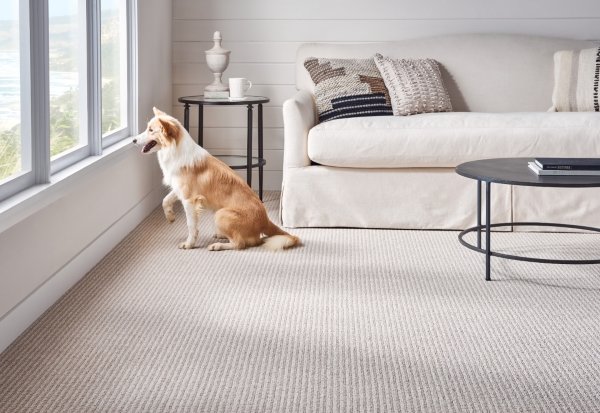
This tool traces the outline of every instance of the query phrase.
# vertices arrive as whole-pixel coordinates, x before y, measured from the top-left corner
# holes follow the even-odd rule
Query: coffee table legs
[[[486,278],[486,282],[491,280],[490,268],[491,254],[491,193],[491,182],[487,181],[486,184]]]
[[[481,189],[482,183],[478,179],[477,184],[477,228],[478,226],[477,233],[477,248],[481,248],[481,221],[482,223],[481,216]]]
[[[486,238],[485,243],[486,267],[486,281],[491,280],[490,270],[491,252],[491,233],[490,229],[491,221],[491,182],[486,182],[486,196],[485,203],[486,213],[485,234]],[[482,183],[479,179],[477,182],[477,248],[481,248],[481,239],[482,217]]]
[[[508,254],[497,251],[492,251],[491,244],[491,228],[497,228],[508,227],[512,229],[519,226],[530,227],[546,227],[576,229],[576,230],[600,234],[600,228],[585,226],[559,223],[537,222],[514,222],[492,223],[491,204],[491,190],[492,182],[485,182],[486,186],[485,191],[485,224],[482,224],[482,181],[477,179],[477,225],[466,229],[460,232],[458,236],[459,242],[465,247],[477,252],[485,255],[486,263],[485,281],[491,281],[491,256],[518,261],[551,264],[584,265],[593,264],[600,264],[600,258],[579,260],[569,259],[541,258]],[[470,233],[475,233],[476,237],[476,245],[467,242],[464,238]],[[485,247],[482,248],[481,234],[485,230]]]

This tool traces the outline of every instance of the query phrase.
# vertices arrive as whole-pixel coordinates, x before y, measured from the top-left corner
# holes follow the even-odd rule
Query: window
[[[101,154],[103,148],[130,135],[133,122],[132,69],[133,34],[131,22],[135,19],[135,0],[42,0],[36,1],[4,0],[0,9],[0,201],[32,185],[49,182],[51,175],[89,156]]]
[[[0,184],[24,175],[31,169],[31,158],[29,140],[26,131],[22,129],[24,112],[22,102],[22,96],[27,90],[26,84],[27,80],[26,71],[27,67],[23,64],[22,59],[27,58],[26,37],[21,36],[21,30],[25,28],[21,23],[23,13],[20,9],[19,0],[9,0],[7,4],[0,8]]]
[[[85,148],[88,144],[85,115],[86,101],[87,72],[86,65],[86,8],[85,1],[79,0],[48,0],[49,18],[49,78],[50,130],[50,152],[53,163],[65,156],[80,150],[78,158],[85,157]]]
[[[102,79],[102,134],[104,139],[127,128],[128,108],[128,95],[127,84],[128,72],[127,57],[128,53],[127,40],[127,10],[125,2],[117,0],[102,0],[101,7],[101,53],[102,69],[101,73]]]

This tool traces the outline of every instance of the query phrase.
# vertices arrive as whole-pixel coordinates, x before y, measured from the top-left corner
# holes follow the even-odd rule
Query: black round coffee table
[[[545,259],[507,254],[491,250],[491,228],[502,227],[527,226],[562,228],[567,228],[600,233],[600,228],[558,223],[536,222],[525,222],[491,223],[491,189],[492,183],[524,186],[578,188],[600,187],[600,176],[539,176],[529,169],[528,163],[534,160],[531,158],[498,158],[473,161],[464,163],[456,167],[456,173],[463,176],[477,181],[477,225],[462,231],[458,237],[461,244],[470,249],[486,255],[486,272],[485,279],[490,281],[490,266],[491,256],[522,261],[557,264],[600,264],[600,259],[577,260],[555,259]],[[482,226],[481,213],[482,198],[481,193],[482,181],[486,183],[485,209],[486,223]],[[465,235],[473,232],[477,232],[477,245],[473,245],[464,240]],[[485,230],[485,249],[481,245],[481,231]]]

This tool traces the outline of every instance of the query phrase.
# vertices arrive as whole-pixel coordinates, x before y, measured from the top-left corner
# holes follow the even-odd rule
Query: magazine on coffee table
[[[529,168],[535,173],[540,176],[600,176],[600,170],[592,170],[570,169],[544,169],[540,168],[536,162],[528,162]]]
[[[596,171],[600,171],[600,158],[550,158],[544,157],[542,158],[535,158],[535,163],[541,170],[575,170]]]

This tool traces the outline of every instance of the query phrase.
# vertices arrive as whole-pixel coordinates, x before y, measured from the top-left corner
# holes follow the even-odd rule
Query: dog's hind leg
[[[203,202],[204,198],[198,197],[192,200],[188,199],[184,200],[183,204],[186,215],[188,231],[188,236],[185,242],[179,244],[179,249],[190,249],[195,248],[196,242],[198,238],[200,217],[203,207]]]
[[[214,251],[238,249],[242,249],[246,248],[245,242],[238,232],[237,229],[240,223],[240,217],[238,212],[230,209],[220,209],[215,214],[215,222],[217,230],[217,233],[230,241],[229,243],[225,243],[219,242],[211,244],[207,247],[210,251]]]
[[[165,216],[168,222],[170,223],[174,222],[175,218],[174,210],[173,209],[173,205],[177,200],[178,198],[174,191],[170,191],[165,197],[162,202],[162,205]]]
[[[264,242],[260,237],[259,233],[248,227],[248,218],[238,211],[230,209],[220,209],[215,215],[215,221],[218,234],[223,234],[229,241],[229,243],[214,243],[208,246],[209,250],[214,251],[238,249],[239,250],[260,245]]]

